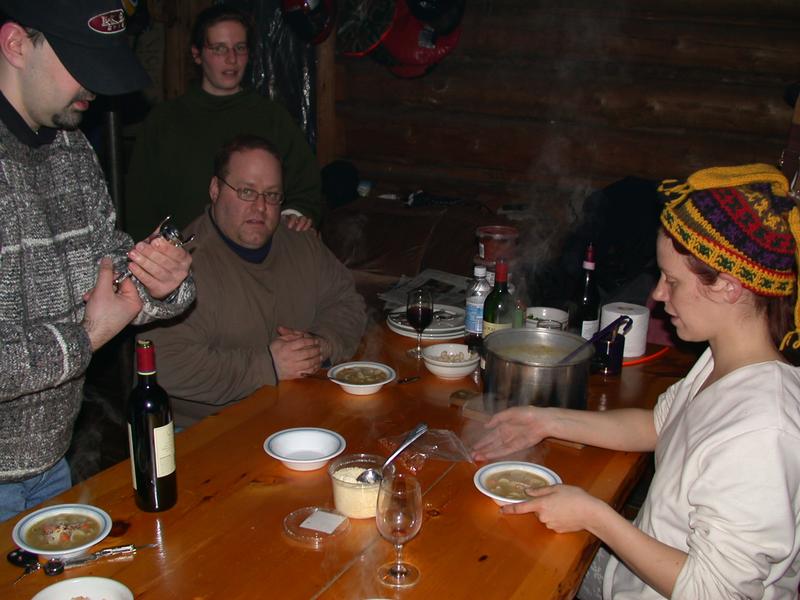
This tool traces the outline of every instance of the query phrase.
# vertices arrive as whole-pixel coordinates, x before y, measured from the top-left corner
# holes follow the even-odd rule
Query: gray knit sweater
[[[127,235],[115,229],[115,215],[95,153],[81,132],[58,131],[51,143],[38,146],[24,144],[0,120],[0,374],[0,482],[25,480],[48,469],[66,453],[82,398],[83,377],[92,355],[89,339],[81,323],[84,315],[83,294],[94,287],[99,259],[112,255],[117,270],[124,268],[125,253],[133,244]],[[176,316],[194,300],[195,288],[190,276],[169,304],[152,300],[139,285],[144,307],[136,323]]]

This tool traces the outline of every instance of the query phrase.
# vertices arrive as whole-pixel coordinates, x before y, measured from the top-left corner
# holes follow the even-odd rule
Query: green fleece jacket
[[[166,215],[172,215],[174,224],[180,228],[184,227],[200,214],[209,201],[208,186],[213,173],[213,159],[218,149],[237,134],[244,133],[259,135],[268,139],[278,148],[283,164],[285,202],[282,210],[293,209],[311,218],[317,226],[322,215],[320,172],[314,156],[302,133],[289,114],[281,105],[248,89],[229,96],[213,96],[195,85],[184,96],[154,106],[138,133],[126,180],[126,229],[136,241],[149,235]]]

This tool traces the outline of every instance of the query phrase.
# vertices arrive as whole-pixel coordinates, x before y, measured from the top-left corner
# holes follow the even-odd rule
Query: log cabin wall
[[[335,57],[334,121],[320,124],[320,154],[353,161],[362,177],[405,192],[417,189],[484,202],[492,206],[511,202],[563,208],[552,215],[557,220],[573,217],[587,193],[630,174],[652,179],[684,176],[703,166],[752,162],[776,163],[786,141],[792,112],[783,95],[786,85],[800,78],[800,3],[795,0],[657,0],[646,3],[629,0],[596,1],[468,0],[459,46],[425,77],[407,80],[398,78],[373,60]]]

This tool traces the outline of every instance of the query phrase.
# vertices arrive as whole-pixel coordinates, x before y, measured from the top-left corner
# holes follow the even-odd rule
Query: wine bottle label
[[[483,336],[485,337],[489,335],[495,331],[511,328],[512,323],[491,323],[484,320],[483,323]]]
[[[486,296],[475,296],[467,299],[466,305],[465,324],[465,329],[467,333],[481,334],[483,330],[483,307]]]
[[[164,477],[176,471],[174,440],[174,426],[172,421],[165,425],[153,429],[155,452],[156,478]]]
[[[581,336],[585,339],[590,339],[599,329],[599,318],[598,320],[586,321],[582,321],[581,328]]]
[[[137,490],[137,486],[135,469],[134,464],[134,454],[132,436],[132,428],[129,422],[127,425],[128,430],[128,434],[129,450],[131,470],[132,480],[134,490]]]

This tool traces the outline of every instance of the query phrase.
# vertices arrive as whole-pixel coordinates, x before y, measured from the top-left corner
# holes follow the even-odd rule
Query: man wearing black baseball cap
[[[1,4],[3,10],[10,18],[27,27],[41,32],[65,68],[85,89],[98,94],[110,95],[128,93],[145,87],[149,82],[148,75],[136,58],[129,45],[126,34],[125,13],[118,2],[105,0],[5,0]]]
[[[0,0],[0,249],[0,373],[0,521],[65,490],[72,484],[64,457],[81,403],[84,375],[93,352],[120,332],[127,324],[174,317],[194,300],[194,285],[188,273],[191,259],[187,252],[160,238],[134,246],[129,236],[115,229],[115,215],[96,156],[77,126],[96,93],[113,94],[136,90],[148,80],[126,42],[124,13],[114,0]],[[136,278],[124,280],[115,290],[114,275],[128,267]]]

